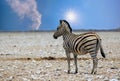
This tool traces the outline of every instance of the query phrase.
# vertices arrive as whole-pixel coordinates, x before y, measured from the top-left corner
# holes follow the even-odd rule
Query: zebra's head
[[[54,34],[53,36],[56,40],[59,36],[63,36],[61,35],[68,33],[72,33],[72,29],[69,24],[66,20],[60,20],[60,24],[57,28],[57,29]]]

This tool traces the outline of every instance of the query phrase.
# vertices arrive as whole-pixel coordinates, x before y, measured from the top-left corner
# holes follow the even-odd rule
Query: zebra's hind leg
[[[75,68],[75,73],[74,74],[78,73],[77,62],[77,54],[74,54],[74,58]]]
[[[97,71],[98,59],[96,56],[96,54],[91,54],[91,56],[93,60],[93,66],[91,74],[96,74]]]

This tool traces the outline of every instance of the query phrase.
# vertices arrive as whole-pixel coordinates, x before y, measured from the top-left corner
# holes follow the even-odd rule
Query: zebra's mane
[[[66,23],[67,24],[69,29],[70,29],[70,32],[72,32],[72,29],[69,23],[65,20],[60,20],[60,23],[62,23],[62,21]]]

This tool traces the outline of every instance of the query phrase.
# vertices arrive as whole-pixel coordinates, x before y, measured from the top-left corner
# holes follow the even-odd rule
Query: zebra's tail
[[[103,50],[102,44],[101,43],[101,39],[99,40],[100,44],[100,49],[101,55],[105,58],[106,58],[105,54]]]

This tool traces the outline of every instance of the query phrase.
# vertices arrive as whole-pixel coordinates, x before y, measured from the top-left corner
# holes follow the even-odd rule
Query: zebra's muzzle
[[[57,38],[54,34],[53,37],[54,39],[58,39]]]

